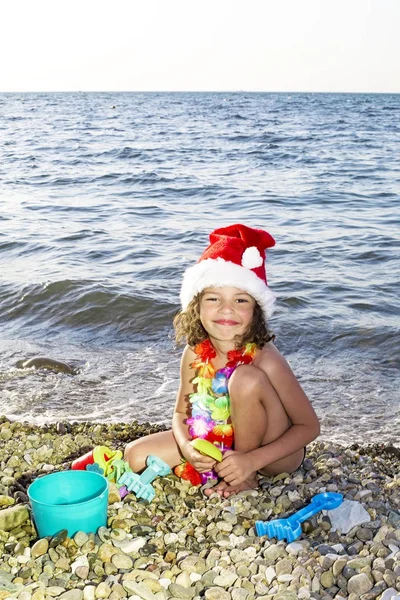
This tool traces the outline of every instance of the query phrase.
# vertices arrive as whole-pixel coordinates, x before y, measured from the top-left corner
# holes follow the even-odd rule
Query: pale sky
[[[3,0],[0,4],[0,91],[299,91],[332,92],[400,92],[400,0]]]

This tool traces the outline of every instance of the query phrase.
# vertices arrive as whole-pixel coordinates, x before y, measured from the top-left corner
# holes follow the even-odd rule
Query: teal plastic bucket
[[[94,532],[101,526],[105,526],[107,522],[108,492],[108,480],[100,474],[91,471],[69,470],[50,474],[37,479],[28,487],[28,495],[31,503],[34,520],[40,537],[52,536],[64,529],[68,529],[68,536],[71,537],[79,530],[87,533]]]

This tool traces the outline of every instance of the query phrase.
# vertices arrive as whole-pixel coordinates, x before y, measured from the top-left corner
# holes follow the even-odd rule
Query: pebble
[[[206,590],[205,595],[206,600],[231,600],[231,595],[226,591],[222,588],[218,587],[211,587]]]
[[[101,544],[98,551],[98,555],[99,559],[103,562],[109,562],[111,561],[111,557],[118,551],[116,549],[112,544],[108,543],[104,543],[102,544]]]
[[[269,561],[274,562],[282,555],[283,550],[282,546],[279,546],[275,544],[271,544],[265,551],[264,553],[264,557]]]
[[[76,588],[65,592],[60,595],[59,598],[61,600],[81,600],[83,596],[83,594],[82,590]]]
[[[234,571],[230,571],[227,569],[222,569],[220,573],[214,580],[214,584],[217,586],[225,588],[232,586],[235,582],[237,580],[238,576]]]
[[[33,559],[37,558],[47,553],[47,552],[49,548],[49,541],[45,538],[41,539],[40,539],[32,546],[31,551],[31,555]]]
[[[305,544],[300,542],[292,542],[286,545],[286,551],[290,554],[295,556],[305,549]]]
[[[140,598],[144,600],[157,600],[156,596],[147,588],[143,584],[130,580],[125,580],[122,584],[124,589],[131,595],[134,594]]]
[[[119,548],[124,552],[128,554],[137,552],[146,545],[146,538],[138,537],[136,539],[130,540],[125,541],[120,544],[119,543]]]
[[[74,535],[73,539],[75,543],[78,547],[80,547],[84,546],[84,544],[88,542],[89,538],[87,534],[85,532],[79,531]]]
[[[61,437],[53,424],[42,429],[33,425],[10,423],[0,416],[0,444],[2,448],[2,460],[0,464],[0,520],[7,528],[0,527],[0,600],[9,596],[24,600],[49,600],[54,597],[69,600],[128,599],[133,600],[221,600],[294,600],[298,598],[306,600],[386,600],[400,595],[400,520],[399,516],[400,460],[398,454],[375,450],[347,448],[328,442],[313,442],[308,449],[306,463],[295,473],[262,479],[262,489],[243,492],[226,500],[215,495],[206,500],[197,489],[173,476],[156,479],[153,484],[157,495],[151,503],[137,500],[133,493],[109,505],[107,525],[90,534],[79,531],[70,540],[65,530],[50,538],[38,539],[25,504],[26,491],[34,473],[69,468],[71,461],[95,445],[114,445],[133,437],[134,427],[139,434],[158,431],[151,425],[108,425],[70,424]],[[353,528],[345,535],[331,531],[329,517],[318,514],[302,525],[303,537],[290,543],[255,536],[254,521],[286,517],[307,504],[312,496],[320,491],[338,491],[347,498],[359,500],[370,514],[371,522]]]
[[[129,556],[120,554],[113,554],[112,558],[111,556],[111,561],[114,566],[119,570],[128,570],[132,569],[133,565],[133,561]]]
[[[191,576],[187,571],[183,571],[183,572],[177,575],[175,583],[185,588],[190,588],[192,584],[192,581]],[[201,576],[199,576],[200,578],[201,580]]]
[[[93,585],[86,585],[83,590],[83,600],[95,600],[95,591],[96,587]]]
[[[85,580],[88,578],[89,572],[89,567],[87,566],[79,566],[75,571],[75,575],[80,579]]]
[[[366,573],[361,573],[353,576],[349,579],[347,589],[349,593],[353,593],[359,596],[366,593],[372,589],[373,583]]]
[[[111,593],[111,589],[109,585],[105,582],[102,582],[96,587],[95,592],[95,598],[103,599],[109,597]]]

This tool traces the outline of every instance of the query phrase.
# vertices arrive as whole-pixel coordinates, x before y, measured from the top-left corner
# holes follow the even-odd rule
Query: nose
[[[226,299],[222,299],[221,301],[219,310],[223,313],[232,313],[234,309],[231,301]]]

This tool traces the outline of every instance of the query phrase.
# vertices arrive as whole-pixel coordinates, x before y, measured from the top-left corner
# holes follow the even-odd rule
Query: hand
[[[216,461],[210,457],[203,455],[199,452],[191,445],[188,439],[182,447],[181,445],[181,451],[186,460],[200,473],[209,471],[213,469],[216,463]]]
[[[239,485],[248,479],[254,476],[255,473],[251,458],[247,453],[229,450],[225,452],[222,462],[215,467],[217,474],[227,483],[231,486]]]

